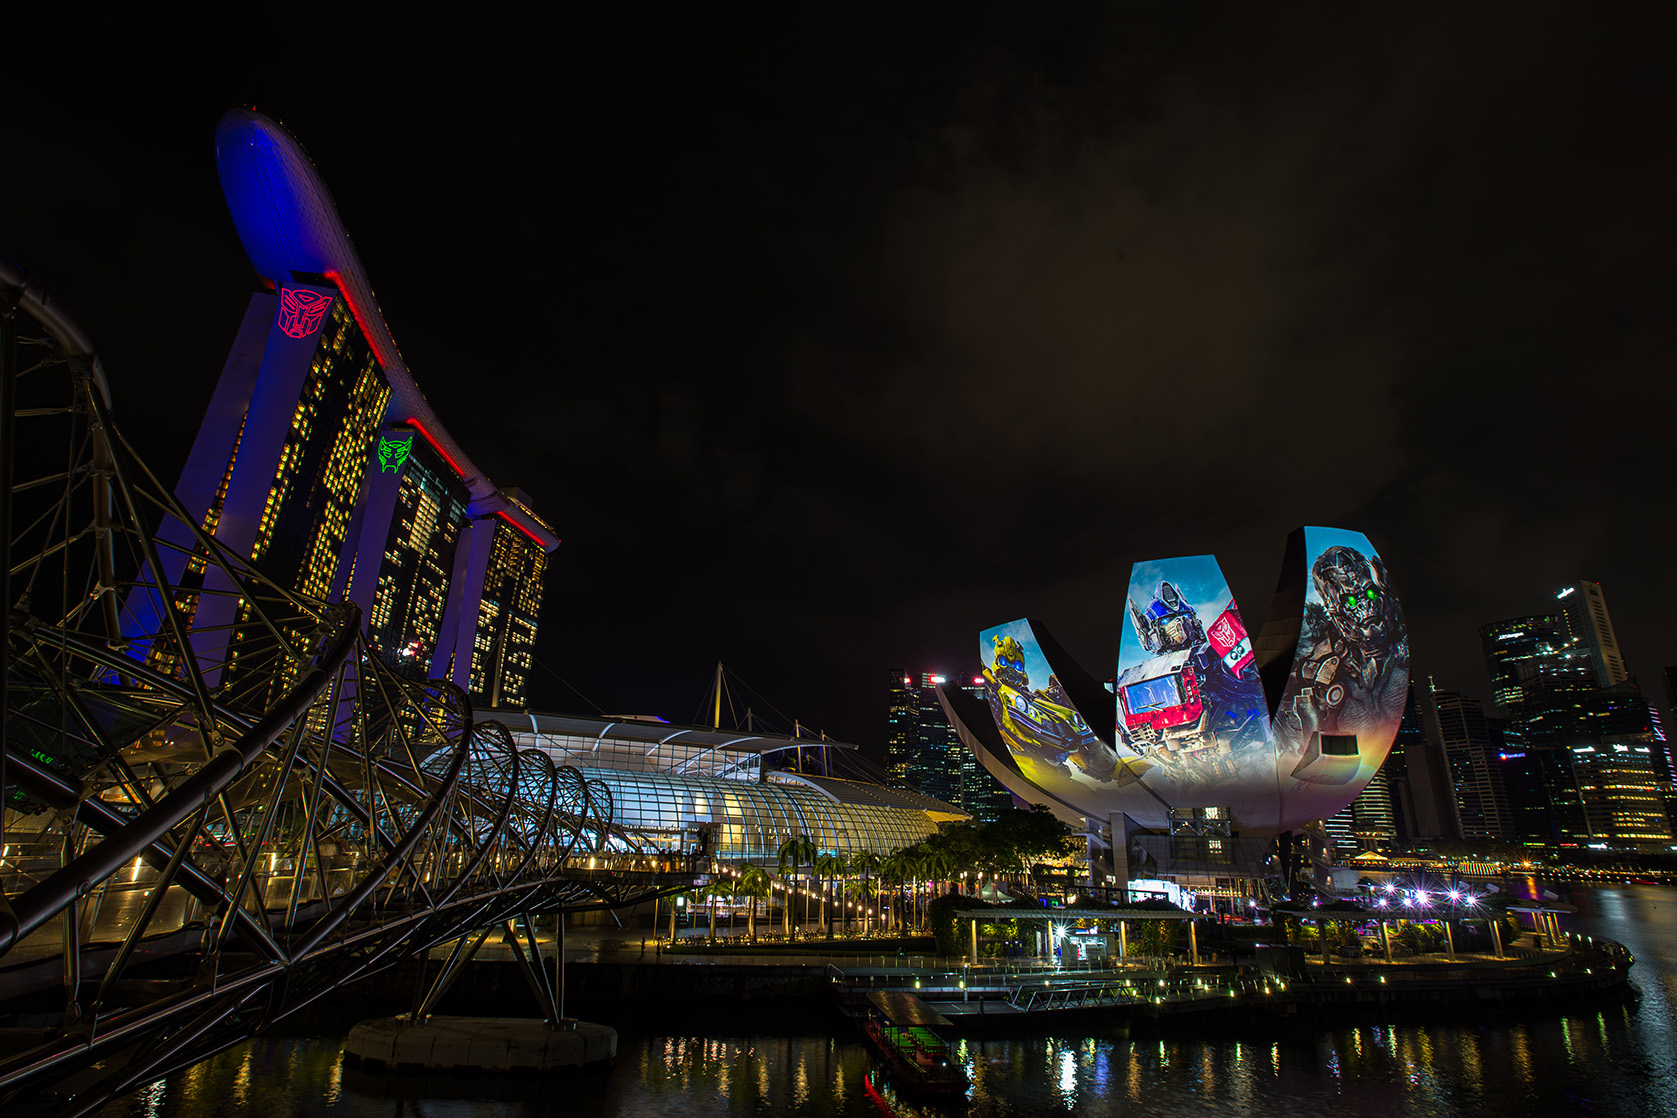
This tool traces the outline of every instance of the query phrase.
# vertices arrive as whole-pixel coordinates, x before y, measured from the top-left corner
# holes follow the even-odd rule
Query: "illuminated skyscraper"
[[[323,181],[296,140],[275,121],[249,110],[233,110],[216,127],[217,164],[231,214],[250,261],[268,289],[253,295],[175,494],[206,531],[288,590],[316,599],[348,600],[360,608],[370,645],[394,666],[419,677],[449,678],[482,703],[521,704],[530,669],[545,562],[559,540],[516,492],[498,490],[452,439],[405,367]],[[266,678],[255,660],[260,625],[251,604],[213,584],[219,576],[189,532],[169,521],[159,550],[193,643],[212,686]],[[171,649],[139,638],[160,631],[158,603],[134,598],[125,606],[133,653],[170,669]]]
[[[1571,748],[1572,766],[1579,791],[1587,843],[1612,847],[1634,847],[1664,850],[1672,843],[1672,829],[1659,788],[1660,778],[1653,743],[1634,739],[1622,740],[1610,737],[1599,742]]]
[[[922,673],[917,677],[902,671],[893,671],[890,681],[885,766],[889,786],[921,793],[961,808],[980,821],[994,820],[1000,810],[1012,804],[1012,796],[979,763],[975,755],[961,743],[937,699],[937,686],[951,686],[944,674]],[[982,698],[982,682],[960,684],[962,690]]]
[[[399,472],[400,479],[368,617],[368,636],[388,665],[418,677],[428,677],[442,637],[444,617],[454,578],[460,540],[469,527],[469,492],[446,463],[412,428],[382,434],[380,472]]]
[[[1340,812],[1324,821],[1324,828],[1342,851],[1362,851],[1390,849],[1397,839],[1393,791],[1388,782],[1387,768],[1383,765],[1353,802]]]
[[[1393,747],[1381,769],[1392,797],[1395,830],[1401,843],[1437,838],[1458,838],[1461,834],[1448,759],[1443,752],[1442,735],[1428,729],[1438,721],[1432,701],[1431,680],[1409,681],[1407,701]]]
[[[911,789],[917,786],[910,783],[910,769],[914,762],[915,743],[918,724],[918,689],[913,686],[912,678],[901,670],[892,670],[890,678],[885,754],[886,781],[889,786],[900,789]]]
[[[1577,846],[1590,842],[1598,827],[1586,808],[1586,785],[1598,799],[1604,793],[1576,767],[1582,759],[1600,771],[1604,742],[1637,743],[1648,748],[1631,759],[1646,759],[1652,771],[1654,794],[1664,812],[1677,805],[1672,759],[1655,710],[1629,676],[1599,584],[1582,580],[1558,593],[1559,613],[1493,623],[1481,628],[1481,639],[1495,700],[1508,719],[1497,757],[1507,795],[1514,835],[1523,843]]]
[[[1600,586],[1593,582],[1581,580],[1557,595],[1571,634],[1589,650],[1599,686],[1608,687],[1626,682],[1630,677],[1622,656]]]
[[[495,707],[521,707],[532,666],[547,552],[541,542],[522,529],[501,521],[487,521],[474,528],[474,548],[487,547],[487,565],[481,580],[471,576],[479,594],[471,657],[470,692]],[[513,490],[505,495],[532,518],[521,491]]]
[[[1491,733],[1480,700],[1456,693],[1436,690],[1431,692],[1431,716],[1424,721],[1429,735],[1436,735],[1437,750],[1446,758],[1453,790],[1461,836],[1466,839],[1500,841],[1510,838],[1512,831],[1507,798],[1497,763],[1497,744]]]
[[[1517,618],[1491,623],[1480,628],[1482,649],[1492,688],[1492,701],[1499,711],[1511,714],[1522,709],[1530,692],[1570,686],[1587,688],[1597,686],[1598,677],[1588,646],[1574,633],[1567,618],[1561,614]]]

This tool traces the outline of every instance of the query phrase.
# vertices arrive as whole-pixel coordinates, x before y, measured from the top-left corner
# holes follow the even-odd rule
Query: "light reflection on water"
[[[1426,1025],[1369,1025],[1316,1030],[1297,1024],[1274,1036],[1255,1026],[1206,1039],[1180,1031],[1164,1037],[967,1038],[954,1045],[973,1082],[969,1105],[957,1108],[909,1102],[877,1070],[857,1035],[623,1036],[616,1071],[530,1080],[391,1081],[401,1098],[389,1097],[387,1082],[341,1069],[341,1039],[269,1037],[254,1041],[148,1087],[105,1110],[108,1118],[204,1118],[220,1114],[521,1118],[525,1116],[643,1115],[673,1118],[791,1115],[801,1118],[930,1118],[961,1113],[982,1118],[1058,1113],[1079,1115],[1203,1115],[1209,1110],[1365,1118],[1506,1112],[1610,1118],[1677,1113],[1677,890],[1629,886],[1572,891],[1581,910],[1572,927],[1625,942],[1638,957],[1634,974],[1645,995],[1640,1005],[1612,1004],[1571,1016],[1498,1024],[1452,1020]]]

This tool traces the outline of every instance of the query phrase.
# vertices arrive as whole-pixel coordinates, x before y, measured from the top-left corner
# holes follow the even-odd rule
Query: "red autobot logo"
[[[281,292],[278,325],[286,336],[299,339],[311,336],[318,330],[324,315],[333,302],[334,296],[301,289],[282,288]]]
[[[1230,608],[1223,612],[1209,630],[1208,639],[1211,646],[1223,660],[1231,672],[1239,673],[1254,661],[1255,657],[1243,625],[1235,613],[1232,602]]]

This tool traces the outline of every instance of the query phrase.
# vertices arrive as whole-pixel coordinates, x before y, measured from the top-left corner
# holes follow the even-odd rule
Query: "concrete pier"
[[[345,1054],[366,1066],[408,1070],[511,1072],[545,1072],[594,1066],[608,1067],[616,1060],[617,1030],[601,1025],[568,1019],[555,1026],[538,1019],[433,1016],[417,1023],[404,1016],[366,1020],[352,1027],[345,1046]]]

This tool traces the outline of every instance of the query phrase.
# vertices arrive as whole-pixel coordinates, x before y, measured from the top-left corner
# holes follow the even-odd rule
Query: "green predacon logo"
[[[381,465],[381,471],[398,471],[407,459],[411,449],[413,436],[411,432],[406,439],[391,439],[380,436],[376,455]]]

